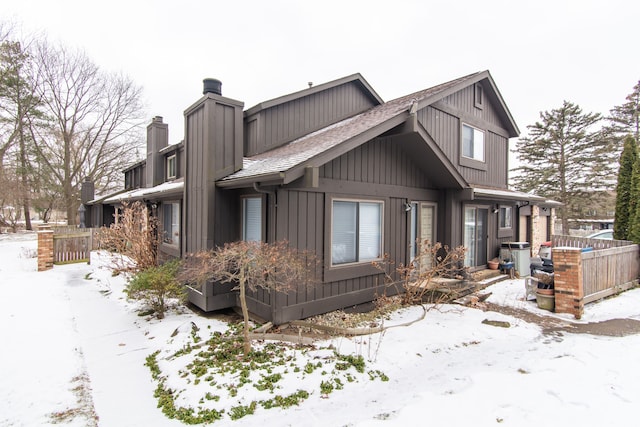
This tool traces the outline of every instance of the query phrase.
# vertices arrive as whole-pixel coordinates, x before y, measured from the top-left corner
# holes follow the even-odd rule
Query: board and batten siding
[[[433,186],[424,172],[414,161],[411,155],[402,149],[401,145],[396,143],[398,137],[388,137],[384,138],[377,138],[343,155],[324,165],[320,169],[320,177],[335,180],[359,182],[374,184],[381,184],[420,188],[429,188]]]
[[[489,129],[480,122],[462,119],[457,116],[430,106],[418,111],[418,118],[420,122],[464,178],[471,184],[503,188],[507,189],[508,153],[508,138]],[[463,122],[476,127],[485,131],[485,158],[486,168],[481,169],[460,165],[461,147],[461,127]]]
[[[502,120],[489,95],[491,93],[485,87],[483,90],[483,98],[482,108],[476,107],[474,92],[474,86],[471,85],[456,92],[442,99],[441,103],[448,105],[461,113],[461,117],[467,116],[471,116],[478,120],[499,128],[504,128]]]
[[[215,213],[216,192],[215,181],[242,168],[242,103],[217,96],[208,94],[186,111],[185,148],[186,157],[184,202],[183,206],[184,228],[183,253],[190,253],[212,248],[216,242],[214,226],[217,223]]]
[[[398,264],[407,262],[408,240],[407,230],[408,216],[403,204],[408,200],[439,201],[439,192],[429,188],[429,180],[412,159],[398,144],[400,137],[386,137],[373,140],[333,160],[322,167],[320,173],[320,184],[318,188],[285,187],[277,190],[277,206],[276,241],[285,239],[294,247],[313,251],[318,255],[330,256],[330,205],[332,198],[379,200],[384,203],[383,250]],[[384,293],[390,295],[398,292],[395,287],[384,290],[385,278],[371,264],[331,268],[329,259],[319,259],[315,273],[316,283],[308,286],[300,285],[294,292],[278,293],[273,302],[267,292],[252,295],[252,310],[260,316],[272,318],[276,324],[297,318],[303,318],[352,305],[367,302]],[[358,274],[350,274],[349,270],[358,270]]]
[[[205,119],[205,110],[203,106],[190,114],[186,121],[186,139],[185,150],[186,154],[185,185],[185,197],[183,210],[185,239],[183,239],[184,253],[195,252],[200,249],[206,249],[208,240],[212,240],[212,236],[208,236],[204,228],[206,224],[197,218],[208,218],[208,212],[205,193],[211,189],[205,187],[201,181],[207,162],[203,161],[206,157],[207,149],[205,142],[205,133],[203,123]]]
[[[264,109],[246,118],[245,133],[245,156],[252,156],[269,150],[334,123],[367,110],[375,105],[356,82],[350,82],[345,84]]]
[[[372,267],[368,274],[328,281],[326,271],[330,268],[330,259],[319,258],[315,271],[315,281],[309,285],[301,284],[290,292],[280,292],[275,295],[275,301],[270,301],[271,296],[267,292],[255,293],[250,297],[254,300],[252,308],[260,316],[268,317],[278,324],[294,319],[307,317],[373,300],[375,296],[384,294],[385,277]],[[330,242],[330,219],[327,215],[330,210],[331,197],[322,191],[278,190],[278,240],[287,239],[291,246],[312,251],[320,257],[325,253],[328,258],[330,254],[324,250]],[[404,209],[405,198],[377,195],[374,199],[384,201],[383,228],[383,252],[389,254],[391,258],[404,263],[407,255],[407,214]],[[386,290],[387,295],[394,295],[398,290],[394,287]],[[353,195],[344,195],[348,198],[358,197]],[[274,308],[273,313],[264,312]],[[275,307],[268,307],[273,302]],[[339,267],[349,269],[353,267]]]

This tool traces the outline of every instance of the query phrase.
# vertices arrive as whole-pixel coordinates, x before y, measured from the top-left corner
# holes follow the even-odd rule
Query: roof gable
[[[486,81],[491,99],[499,104],[510,135],[517,136],[519,131],[488,70],[469,75],[380,104],[364,112],[340,121],[273,149],[244,159],[243,168],[239,171],[220,180],[217,185],[225,187],[239,186],[252,182],[276,182],[287,184],[303,176],[306,167],[318,167],[370,140],[404,123],[419,110],[479,81]],[[464,180],[455,170],[450,161],[435,145],[424,131],[420,132],[423,141],[442,163],[445,170],[449,171],[454,182],[461,186],[467,186]],[[259,105],[263,109],[291,100],[288,95]],[[354,78],[358,74],[329,83],[335,84],[349,78]],[[297,96],[307,96],[307,91],[300,91]],[[316,88],[321,88],[326,85],[320,85]]]
[[[289,94],[280,97],[265,101],[254,106],[245,111],[245,117],[253,115],[263,110],[283,104],[308,96],[336,87],[353,82],[357,84],[365,95],[370,98],[375,105],[379,105],[385,103],[382,99],[369,84],[359,72],[351,75],[338,79]]]

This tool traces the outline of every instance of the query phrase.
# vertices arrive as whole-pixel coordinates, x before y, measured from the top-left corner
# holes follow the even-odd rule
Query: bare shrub
[[[157,265],[157,249],[159,244],[158,221],[157,217],[150,215],[148,209],[144,203],[136,201],[132,203],[124,202],[121,210],[116,213],[116,221],[108,227],[101,227],[98,237],[101,247],[117,253],[119,257],[115,262],[114,270],[118,272],[138,272]]]
[[[183,268],[178,277],[182,283],[201,284],[209,280],[220,283],[235,283],[239,294],[244,323],[243,335],[245,357],[251,350],[251,342],[249,336],[249,315],[247,306],[246,295],[247,290],[254,291],[260,288],[276,292],[287,292],[293,290],[300,285],[307,285],[312,282],[316,259],[314,254],[289,247],[285,240],[273,243],[240,241],[227,244],[209,251],[203,251],[187,256],[183,263]]]
[[[419,256],[408,265],[401,264],[393,269],[394,262],[386,254],[383,261],[373,263],[375,267],[384,273],[386,283],[400,283],[403,291],[402,302],[405,305],[421,304],[427,299],[437,303],[444,301],[445,296],[438,293],[438,289],[442,286],[436,279],[441,278],[468,279],[468,268],[464,266],[466,248],[462,245],[451,250],[447,245],[443,245],[439,242],[433,243],[425,239],[420,246]]]

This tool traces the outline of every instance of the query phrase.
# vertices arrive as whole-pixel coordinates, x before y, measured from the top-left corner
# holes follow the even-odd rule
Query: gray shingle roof
[[[263,176],[287,171],[306,162],[323,153],[357,136],[402,114],[407,113],[413,104],[422,102],[434,98],[432,102],[439,99],[438,95],[450,88],[461,84],[477,76],[480,73],[474,73],[449,82],[404,96],[372,108],[364,112],[311,133],[269,151],[243,159],[243,169],[222,179],[226,182]]]

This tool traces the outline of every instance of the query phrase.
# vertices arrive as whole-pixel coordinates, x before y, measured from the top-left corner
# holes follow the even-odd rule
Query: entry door
[[[487,229],[488,211],[488,207],[470,206],[466,206],[464,216],[465,220],[464,229],[464,245],[467,249],[467,253],[465,259],[465,266],[472,267],[486,264],[488,260],[487,257],[488,233]]]
[[[427,240],[432,244],[436,242],[436,204],[427,202],[412,202],[410,214],[410,230],[409,234],[410,244],[409,254],[411,263],[419,256],[423,241]],[[419,264],[422,268],[429,268],[431,261],[429,257],[420,257]]]

